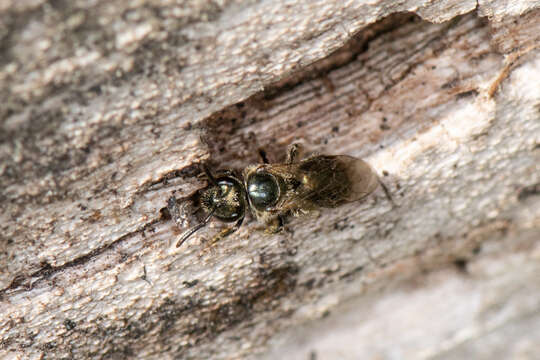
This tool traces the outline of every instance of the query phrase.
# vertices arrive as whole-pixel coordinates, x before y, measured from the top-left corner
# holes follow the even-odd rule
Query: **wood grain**
[[[0,7],[0,112],[2,120],[0,134],[0,355],[4,358],[143,358],[148,359],[319,358],[491,358],[498,354],[532,359],[538,348],[540,298],[538,294],[540,219],[540,95],[539,8],[532,2],[405,1],[347,2],[315,1],[196,1],[181,5],[164,2],[8,2]],[[209,250],[204,243],[223,226],[217,220],[177,249],[178,229],[164,211],[169,196],[185,197],[204,185],[198,164],[237,170],[257,161],[256,147],[264,147],[272,161],[283,161],[286,145],[299,140],[316,153],[357,155],[370,163],[390,189],[396,205],[387,201],[381,189],[365,201],[321,212],[318,217],[289,219],[289,233],[269,237],[256,229],[260,226],[252,218],[236,233]]]

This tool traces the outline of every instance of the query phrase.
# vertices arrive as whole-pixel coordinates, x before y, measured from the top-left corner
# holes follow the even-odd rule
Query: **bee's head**
[[[246,210],[245,199],[245,192],[242,183],[234,177],[229,175],[224,175],[212,179],[213,183],[201,193],[201,205],[206,212],[211,213],[220,220],[226,222],[233,222],[244,216]]]
[[[212,176],[208,169],[204,168],[206,174],[210,185],[200,191],[200,204],[203,210],[207,213],[205,219],[184,233],[176,245],[178,248],[186,240],[197,231],[206,225],[213,216],[224,222],[237,222],[234,229],[240,226],[244,218],[247,205],[245,191],[242,183],[237,179],[228,171],[221,175],[216,177]]]

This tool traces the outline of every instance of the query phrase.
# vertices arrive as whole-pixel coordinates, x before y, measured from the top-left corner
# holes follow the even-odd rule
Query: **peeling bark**
[[[339,4],[322,1],[195,2],[182,6],[160,3],[9,2],[0,6],[0,116],[0,227],[0,357],[5,358],[141,358],[149,359],[320,358],[532,358],[539,353],[540,313],[540,196],[540,7],[529,1],[418,1]],[[288,219],[289,234],[268,235],[256,230],[260,226],[251,217],[237,233],[208,249],[205,242],[224,225],[215,220],[177,249],[178,230],[166,213],[167,198],[187,196],[206,184],[199,178],[201,162],[213,169],[239,170],[257,161],[256,146],[264,147],[271,161],[283,161],[287,144],[302,140],[313,152],[358,156],[371,163],[389,189],[396,204],[387,201],[381,189],[364,201],[321,212],[317,217]]]

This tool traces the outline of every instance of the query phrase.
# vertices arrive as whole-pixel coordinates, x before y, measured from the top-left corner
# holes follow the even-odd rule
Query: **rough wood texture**
[[[540,195],[540,6],[530,1],[370,1],[201,1],[183,2],[43,1],[37,0],[0,3],[0,210],[0,357],[4,358],[293,359],[413,358],[452,359],[532,358],[540,352]],[[291,234],[269,236],[257,231],[253,220],[208,252],[203,243],[222,225],[215,221],[177,250],[174,245],[180,233],[163,210],[171,193],[180,198],[203,186],[197,164],[206,161],[211,167],[239,169],[256,160],[254,143],[265,147],[271,159],[282,160],[286,146],[299,139],[316,152],[362,156],[377,170],[394,195],[395,207],[379,191],[363,202],[321,212],[317,218],[290,220]]]

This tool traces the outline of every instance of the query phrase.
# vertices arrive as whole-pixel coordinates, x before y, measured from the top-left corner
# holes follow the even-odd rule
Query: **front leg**
[[[268,161],[267,155],[265,150],[261,148],[258,148],[258,152],[260,159],[261,160],[263,164],[269,164],[269,159]]]
[[[249,132],[248,137],[248,141],[247,146],[251,151],[256,150],[257,153],[259,158],[259,161],[263,163],[264,164],[269,164],[269,161],[265,150],[259,144],[256,137],[255,133],[251,132]]]
[[[210,242],[206,243],[204,247],[200,253],[199,256],[201,256],[210,252],[214,250],[216,245],[219,241],[237,231],[240,227],[243,221],[244,217],[242,217],[231,227],[229,227],[221,230],[218,234],[214,236]]]
[[[226,228],[220,231],[212,240],[209,246],[213,246],[222,239],[230,235],[238,230],[242,224],[244,219],[243,215],[232,227]]]

